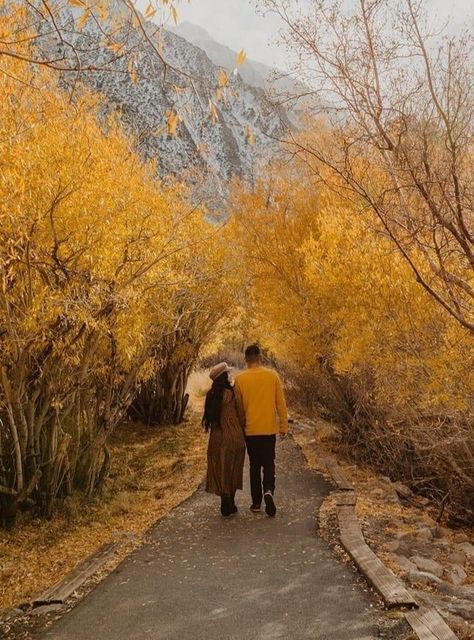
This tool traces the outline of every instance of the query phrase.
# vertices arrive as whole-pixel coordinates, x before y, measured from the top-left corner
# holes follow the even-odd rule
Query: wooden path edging
[[[343,471],[337,462],[337,461],[332,458],[325,458],[323,462],[327,469],[332,479],[340,491],[354,491],[354,487],[348,480],[345,476]]]
[[[449,627],[444,620],[436,610],[432,608],[421,608],[407,613],[406,612],[405,617],[412,628],[421,640],[458,640],[457,636]]]
[[[100,547],[97,551],[82,562],[62,579],[58,582],[50,587],[32,600],[32,604],[33,608],[54,604],[62,604],[89,578],[99,571],[105,564],[115,553],[122,544],[120,541],[113,543],[108,543]]]
[[[333,481],[339,490],[336,497],[338,523],[340,532],[340,539],[342,544],[362,573],[380,594],[389,608],[410,606],[411,610],[405,613],[405,618],[420,640],[459,640],[457,635],[453,632],[435,608],[420,607],[415,598],[399,579],[390,571],[366,543],[355,512],[356,498],[356,493],[353,486],[346,478],[342,469],[334,459],[326,458],[324,463]]]
[[[359,523],[356,516],[354,505],[342,505],[337,508],[341,542],[361,572],[378,591],[389,608],[400,607],[418,607],[417,603],[413,596],[405,587],[401,580],[391,572],[366,543]]]

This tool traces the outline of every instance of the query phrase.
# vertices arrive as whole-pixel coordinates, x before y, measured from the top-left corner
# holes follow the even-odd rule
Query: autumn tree
[[[474,440],[471,426],[474,409],[472,402],[474,347],[469,332],[412,278],[410,266],[395,249],[381,222],[374,225],[359,202],[348,199],[341,182],[337,191],[326,167],[317,176],[304,160],[288,165],[275,165],[250,190],[236,185],[232,198],[233,228],[242,266],[242,279],[249,283],[249,322],[262,345],[286,368],[291,381],[298,386],[297,401],[338,422],[342,440],[351,454],[396,478],[403,478],[441,502],[467,514],[472,513],[473,504],[464,487],[473,487]],[[315,123],[306,136],[309,142],[314,137],[331,145],[334,139],[325,127]],[[373,185],[384,179],[377,167],[371,170]],[[412,256],[421,261],[423,250],[413,251]]]
[[[440,35],[427,19],[426,4],[420,0],[358,0],[350,4],[337,0],[312,0],[304,8],[284,0],[264,0],[263,5],[280,16],[286,27],[284,39],[296,61],[295,69],[326,108],[326,118],[332,126],[333,144],[329,147],[312,135],[311,139],[289,133],[286,141],[289,151],[300,155],[318,175],[323,165],[332,171],[324,175],[382,225],[383,231],[409,266],[414,278],[439,305],[472,335],[474,328],[473,276],[474,268],[474,217],[472,197],[472,148],[474,113],[473,42],[471,30],[456,36]],[[379,179],[374,182],[374,167],[380,170]]]
[[[58,89],[55,76],[45,67],[32,67],[23,84],[17,82],[19,68],[24,73],[23,62],[11,57],[0,78],[0,154],[2,161],[0,184],[0,507],[2,524],[12,524],[19,506],[33,506],[42,514],[50,517],[57,498],[78,489],[89,497],[101,486],[107,474],[109,462],[108,438],[127,411],[139,388],[152,378],[158,379],[162,393],[176,404],[182,401],[187,371],[203,342],[213,332],[212,318],[226,313],[232,284],[226,278],[224,246],[210,255],[210,244],[218,231],[200,207],[189,204],[183,185],[158,181],[155,163],[144,164],[114,118],[99,122],[100,99],[82,90],[76,92],[74,101]],[[178,363],[180,385],[178,389],[175,375],[165,376],[172,363]],[[179,354],[180,344],[191,341],[192,354]],[[173,406],[174,422],[183,415]],[[211,280],[215,295],[208,294]]]

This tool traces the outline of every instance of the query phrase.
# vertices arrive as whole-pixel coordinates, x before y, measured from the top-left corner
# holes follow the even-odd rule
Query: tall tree
[[[296,60],[295,67],[326,107],[326,118],[331,124],[332,145],[327,145],[324,136],[308,138],[290,134],[285,142],[293,152],[299,154],[321,176],[323,166],[332,170],[323,176],[382,224],[383,230],[408,264],[417,281],[439,305],[470,332],[474,333],[474,210],[473,187],[474,95],[473,35],[471,30],[455,36],[441,35],[430,29],[423,0],[356,0],[352,3],[335,0],[312,0],[302,5],[284,0],[263,0],[263,5],[280,16],[287,27],[284,38]],[[374,167],[379,173],[374,181]]]

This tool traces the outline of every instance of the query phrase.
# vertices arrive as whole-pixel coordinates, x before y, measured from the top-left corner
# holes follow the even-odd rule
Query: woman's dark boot
[[[221,512],[222,516],[226,517],[232,515],[230,514],[234,513],[232,503],[232,497],[228,495],[223,495],[225,496],[221,496]]]

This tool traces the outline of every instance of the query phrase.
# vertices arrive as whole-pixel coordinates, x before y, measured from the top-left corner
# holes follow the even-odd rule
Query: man
[[[248,347],[245,351],[247,370],[236,376],[235,384],[238,401],[242,403],[242,408],[245,418],[245,436],[250,465],[250,479],[252,500],[251,511],[258,513],[261,509],[262,493],[267,515],[273,517],[276,513],[276,508],[273,496],[275,488],[275,452],[276,434],[279,433],[281,438],[285,437],[288,431],[288,419],[287,408],[281,380],[275,371],[262,366],[262,355],[259,347],[255,344]]]

